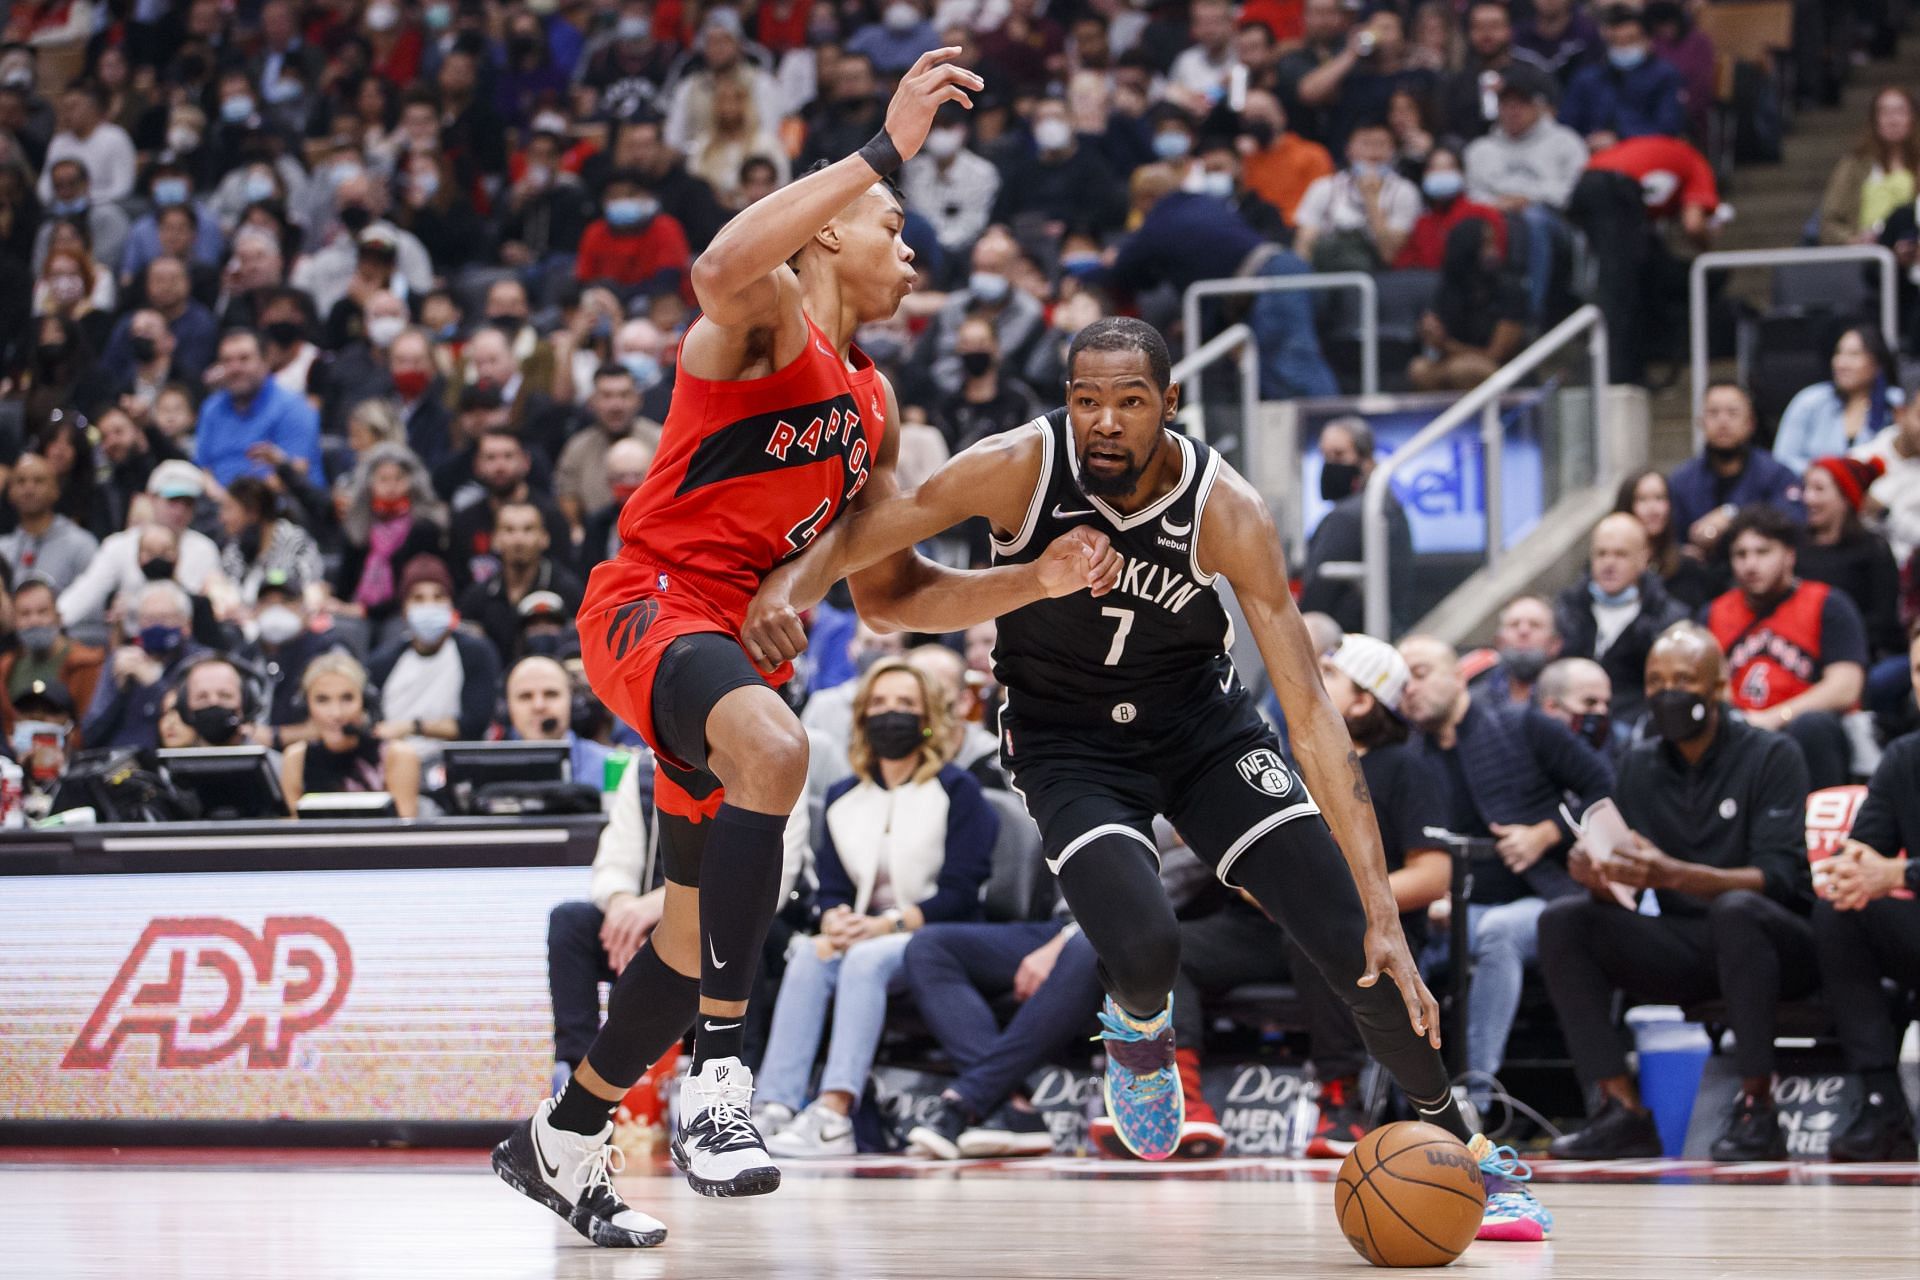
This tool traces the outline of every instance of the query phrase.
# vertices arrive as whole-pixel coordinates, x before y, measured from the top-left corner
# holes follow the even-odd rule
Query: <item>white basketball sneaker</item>
[[[815,1101],[769,1139],[768,1149],[778,1157],[799,1159],[853,1156],[857,1151],[850,1118]]]
[[[682,1081],[678,1128],[670,1144],[670,1154],[695,1191],[708,1196],[731,1197],[767,1194],[778,1188],[781,1176],[751,1118],[753,1079],[751,1071],[735,1057],[711,1059]]]
[[[510,1186],[554,1211],[594,1244],[611,1248],[656,1247],[667,1238],[665,1225],[625,1204],[611,1184],[625,1162],[621,1151],[610,1143],[613,1127],[611,1120],[597,1135],[583,1135],[554,1127],[549,1120],[556,1100],[544,1099],[529,1123],[516,1129],[492,1151],[492,1168]]]

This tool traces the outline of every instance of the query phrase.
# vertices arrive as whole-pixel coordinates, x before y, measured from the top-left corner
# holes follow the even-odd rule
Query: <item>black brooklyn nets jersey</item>
[[[1097,598],[1086,591],[1030,604],[999,619],[993,666],[1012,713],[1041,710],[1055,718],[1071,707],[1077,719],[1122,723],[1191,709],[1210,689],[1216,696],[1231,685],[1230,623],[1208,576],[1197,565],[1200,521],[1222,462],[1212,449],[1181,434],[1163,445],[1181,452],[1180,477],[1168,495],[1129,516],[1082,492],[1067,409],[1061,408],[1017,430],[1038,432],[1042,440],[1042,472],[1020,528],[1007,539],[992,538],[993,561],[998,564],[1032,562],[1057,537],[1083,524],[1104,531],[1125,560],[1117,588]]]

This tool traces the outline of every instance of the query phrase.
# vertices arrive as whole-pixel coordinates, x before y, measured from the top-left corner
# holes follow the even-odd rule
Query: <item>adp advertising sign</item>
[[[1486,487],[1484,450],[1476,421],[1462,427],[1423,451],[1391,484],[1405,510],[1416,553],[1483,553],[1486,549]],[[1544,510],[1543,456],[1533,415],[1526,402],[1515,401],[1502,405],[1505,439],[1501,468],[1505,544],[1511,545],[1536,526]],[[1303,417],[1302,519],[1304,531],[1309,537],[1332,506],[1321,494],[1322,459],[1317,446],[1320,429],[1334,416],[1360,416],[1374,431],[1376,462],[1393,455],[1448,406],[1443,401],[1436,406],[1371,413],[1316,414]]]
[[[238,1120],[511,1122],[542,1095],[552,1060],[552,1022],[545,961],[547,914],[559,902],[585,895],[588,873],[577,866],[369,871],[298,871],[17,877],[7,879],[0,900],[0,1120]]]

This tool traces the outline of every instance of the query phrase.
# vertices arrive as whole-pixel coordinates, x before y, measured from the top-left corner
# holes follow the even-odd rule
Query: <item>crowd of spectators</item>
[[[617,547],[619,511],[649,470],[691,315],[690,264],[732,214],[880,127],[892,81],[923,51],[946,44],[988,81],[900,174],[920,285],[898,319],[859,336],[900,391],[901,470],[910,484],[962,447],[1054,404],[1071,335],[1110,310],[1172,323],[1178,291],[1203,278],[1296,276],[1312,269],[1434,272],[1408,373],[1443,391],[1478,383],[1571,302],[1572,260],[1596,258],[1618,379],[1664,354],[1677,265],[1669,246],[1706,248],[1725,215],[1711,166],[1714,48],[1686,3],[1360,3],[1357,0],[370,0],[16,5],[0,35],[0,751],[22,770],[30,814],[85,751],[251,745],[267,749],[289,805],[331,791],[384,791],[404,818],[446,805],[437,763],[449,743],[496,737],[567,743],[574,776],[597,787],[611,748],[639,745],[581,683],[571,621],[585,576]],[[1359,630],[1358,594],[1311,570],[1359,558],[1359,494],[1376,458],[1365,420],[1337,419],[1320,436],[1322,497],[1304,604],[1329,615],[1324,669],[1392,833],[1393,885],[1413,935],[1445,907],[1431,824],[1490,841],[1498,861],[1474,882],[1470,1014],[1476,1068],[1497,1071],[1530,964],[1544,968],[1583,1076],[1607,1099],[1585,1150],[1638,1150],[1645,1111],[1625,1080],[1604,1008],[1640,974],[1596,968],[1584,893],[1653,888],[1663,916],[1647,942],[1695,960],[1679,998],[1715,991],[1757,1010],[1797,990],[1814,947],[1844,1015],[1849,1053],[1884,1093],[1894,1051],[1863,1011],[1882,973],[1912,980],[1910,902],[1889,897],[1914,795],[1909,738],[1889,748],[1856,844],[1836,860],[1809,926],[1805,864],[1708,829],[1680,803],[1694,771],[1762,759],[1778,787],[1741,820],[1873,769],[1873,758],[1913,718],[1906,628],[1920,610],[1920,405],[1902,398],[1896,355],[1875,328],[1841,334],[1830,377],[1793,399],[1769,453],[1734,385],[1707,393],[1703,451],[1628,484],[1592,536],[1589,573],[1557,598],[1521,597],[1503,609],[1491,662],[1425,636],[1394,649]],[[1041,1133],[1020,1090],[1099,991],[1090,949],[1065,917],[979,918],[1001,815],[991,729],[990,629],[895,659],[848,608],[823,605],[795,695],[814,744],[814,803],[790,828],[788,885],[817,884],[818,917],[784,950],[789,981],[762,1010],[776,1148],[792,1155],[844,1149],[885,1013],[885,992],[904,981],[961,1073],[920,1145],[929,1155],[1023,1152]],[[1288,959],[1276,925],[1215,890],[1180,897],[1196,1018],[1236,982],[1291,973],[1309,1009],[1336,1150],[1355,1133],[1358,1053],[1339,1004]],[[596,982],[619,970],[659,916],[648,867],[598,865],[592,901],[555,914],[556,1055],[564,1069],[592,1037]],[[1911,263],[1920,144],[1900,90],[1875,96],[1867,133],[1827,186],[1818,234],[1887,244]],[[1247,304],[1266,397],[1329,395],[1339,387],[1304,294],[1268,291]],[[1559,806],[1613,795],[1646,849],[1625,868],[1595,869]],[[1774,1150],[1756,1050],[1729,1154]],[[1762,985],[1712,958],[1763,936],[1797,972]],[[1196,1091],[1202,1032],[1185,1028],[1193,1152],[1219,1141]],[[875,794],[914,796],[912,829],[889,832],[879,875]],[[609,831],[634,833],[645,805],[631,768]],[[1397,502],[1388,505],[1396,573],[1412,573],[1412,542]],[[954,536],[933,548],[960,563],[982,544]],[[1021,1012],[1004,1029],[990,1003],[1010,995]]]

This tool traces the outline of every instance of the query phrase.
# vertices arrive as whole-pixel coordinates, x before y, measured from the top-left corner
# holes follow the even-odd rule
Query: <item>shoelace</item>
[[[1170,1092],[1177,1085],[1178,1075],[1175,1064],[1170,1061],[1163,1066],[1149,1072],[1138,1072],[1129,1067],[1130,1079],[1123,1084],[1123,1090],[1130,1100],[1142,1103],[1150,1102]],[[1098,1014],[1098,1020],[1104,1032],[1094,1040],[1110,1040],[1122,1044],[1144,1043],[1158,1040],[1170,1021],[1170,1001],[1168,1011],[1154,1021],[1160,1024],[1160,1031],[1147,1032],[1134,1026],[1117,1012],[1103,1007]],[[1109,1060],[1126,1066],[1110,1053]]]
[[[1483,1174],[1492,1175],[1514,1182],[1524,1183],[1531,1181],[1532,1173],[1530,1166],[1518,1158],[1517,1151],[1512,1146],[1493,1146],[1479,1163]]]
[[[711,1131],[701,1136],[697,1143],[710,1153],[719,1154],[746,1148],[759,1148],[764,1144],[751,1118],[751,1088],[724,1085],[709,1102],[705,1117]]]
[[[622,1150],[609,1141],[598,1147],[588,1159],[583,1194],[597,1187],[602,1187],[619,1199],[612,1185],[612,1177],[624,1170],[625,1161]]]

